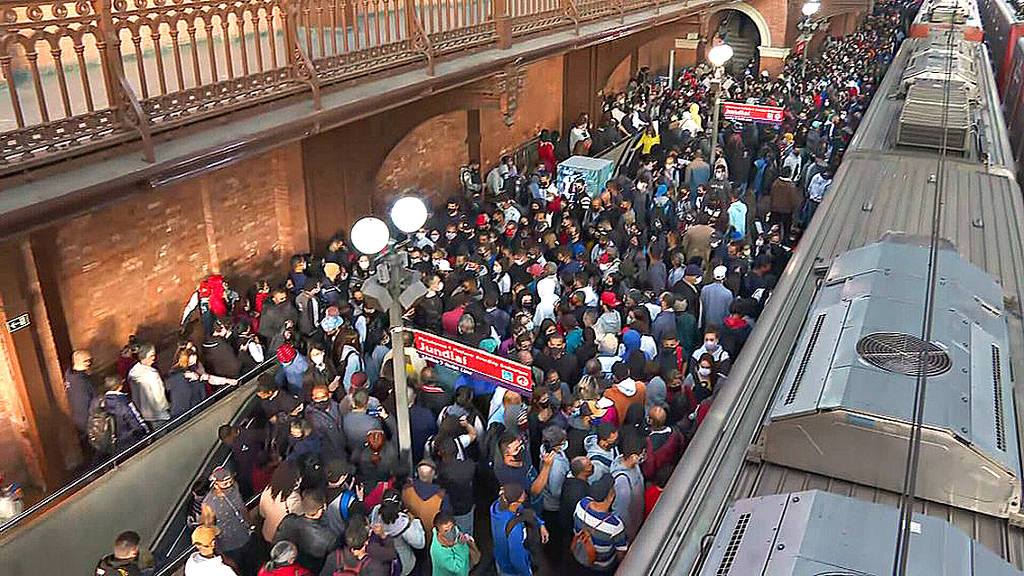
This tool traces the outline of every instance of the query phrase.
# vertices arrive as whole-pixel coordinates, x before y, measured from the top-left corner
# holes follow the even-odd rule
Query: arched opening
[[[628,53],[613,70],[609,76],[605,84],[603,94],[615,94],[625,90],[631,78],[632,55]]]
[[[728,71],[734,73],[742,73],[751,63],[755,71],[759,69],[759,46],[770,46],[770,38],[763,37],[767,34],[767,29],[748,14],[746,10],[726,9],[716,13],[712,16],[710,30],[715,44],[720,40],[730,44],[734,51],[734,57],[725,65]]]
[[[455,110],[426,119],[404,136],[389,152],[376,174],[374,185],[374,205],[389,206],[392,200],[406,190],[412,188],[434,205],[460,189],[459,168],[468,163],[467,128],[467,110]]]

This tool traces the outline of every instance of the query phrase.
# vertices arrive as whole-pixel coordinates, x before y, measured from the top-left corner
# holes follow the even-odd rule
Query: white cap
[[[611,407],[615,404],[612,400],[606,397],[602,397],[597,401],[596,406],[598,408],[606,409]]]
[[[713,276],[715,280],[725,280],[727,273],[727,268],[721,265],[716,267],[713,271]]]

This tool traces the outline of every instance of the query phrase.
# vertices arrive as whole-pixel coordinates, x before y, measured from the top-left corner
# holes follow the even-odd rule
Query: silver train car
[[[918,470],[915,513],[947,522],[999,559],[1011,574],[1024,567],[1024,532],[1020,510],[1021,474],[1019,433],[1024,401],[1016,381],[1024,371],[1024,330],[1020,305],[1024,292],[1024,208],[988,51],[972,29],[978,14],[972,0],[926,1],[915,23],[942,21],[902,44],[838,170],[829,193],[802,240],[712,408],[618,571],[624,574],[740,574],[719,562],[741,551],[742,535],[730,542],[737,529],[737,507],[751,506],[747,499],[815,490],[895,509],[900,500],[908,439],[908,392],[912,401],[916,369],[928,371],[921,461]],[[934,328],[930,342],[919,338],[926,284],[921,251],[935,229],[940,240]],[[838,542],[874,541],[862,532],[846,531]],[[835,573],[876,573],[877,566],[866,564]]]

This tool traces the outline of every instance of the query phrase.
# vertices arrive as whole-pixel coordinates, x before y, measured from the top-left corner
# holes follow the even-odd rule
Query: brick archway
[[[712,17],[721,12],[732,10],[739,12],[750,18],[757,28],[760,38],[760,46],[765,47],[772,47],[773,38],[769,24],[765,18],[758,9],[745,2],[733,2],[731,3],[718,6],[713,11],[708,14],[708,21],[710,22]]]

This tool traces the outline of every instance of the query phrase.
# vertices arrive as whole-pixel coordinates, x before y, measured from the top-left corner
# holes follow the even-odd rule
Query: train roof
[[[728,387],[724,387],[666,488],[665,494],[643,527],[620,570],[663,574],[687,572],[702,555],[702,537],[720,522],[726,504],[743,498],[815,488],[897,506],[898,493],[774,464],[761,458],[756,448],[771,401],[806,324],[807,313],[818,290],[819,275],[838,255],[876,242],[891,231],[926,237],[932,232],[937,182],[943,182],[942,213],[937,232],[969,263],[997,279],[1001,286],[1009,337],[1010,372],[1014,380],[1014,414],[1018,427],[1024,416],[1024,389],[1013,375],[1024,374],[1024,325],[1021,320],[1021,302],[1024,297],[1024,201],[1014,175],[1013,160],[986,49],[982,43],[971,43],[978,65],[979,91],[974,118],[979,136],[961,156],[947,156],[940,165],[936,150],[895,145],[895,131],[904,102],[897,96],[909,56],[928,38],[908,39],[899,50],[836,174],[825,202],[821,205],[746,344],[758,353],[740,355],[731,369]],[[1024,567],[1024,531],[1019,522],[934,502],[917,501],[917,511],[947,519],[1018,568]]]
[[[988,64],[988,50],[981,43],[959,42],[956,53],[970,57],[970,64],[965,63],[956,67],[965,70],[964,75],[971,74],[976,81],[976,88],[973,92],[970,111],[971,136],[963,155],[954,161],[964,161],[974,165],[988,164],[988,170],[1014,172],[1014,162],[994,78]],[[915,77],[924,64],[918,61],[933,50],[933,43],[928,39],[907,39],[895,57],[886,76],[877,90],[871,105],[871,113],[865,116],[850,146],[850,151],[890,151],[909,156],[920,155],[931,159],[935,153],[897,145],[897,133],[906,101],[905,77]],[[940,114],[936,111],[932,120],[937,122]]]

